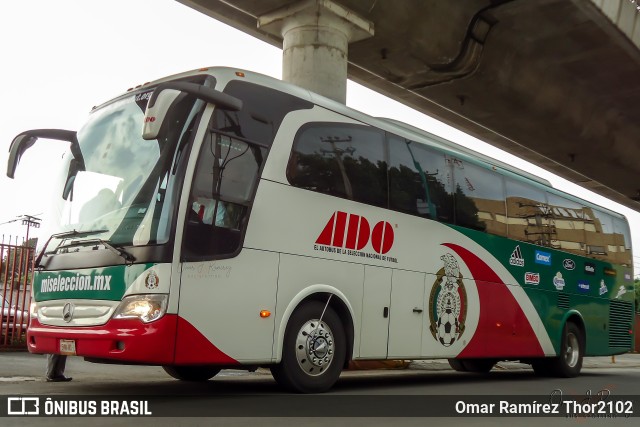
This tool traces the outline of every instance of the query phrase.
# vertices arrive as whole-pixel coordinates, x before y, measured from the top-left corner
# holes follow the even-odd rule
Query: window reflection
[[[381,207],[387,207],[387,166],[384,153],[384,134],[380,131],[366,126],[342,124],[325,124],[317,123],[303,127],[298,133],[288,171],[288,178],[293,185],[311,190]]]
[[[507,229],[506,224],[506,207],[504,199],[504,184],[502,176],[494,172],[470,163],[460,160],[458,166],[454,169],[455,185],[455,202],[456,224],[466,227],[499,235],[506,236]]]
[[[450,176],[444,155],[428,148],[421,144],[395,135],[388,135],[390,159],[389,176],[390,196],[390,208],[402,212],[434,219],[445,222],[452,223],[454,218]]]
[[[508,218],[508,233],[511,238],[544,246],[550,246],[552,238],[553,230],[550,220],[550,211],[547,202],[545,192],[537,188],[515,180],[507,178],[506,181],[506,198]]]
[[[305,126],[298,132],[287,171],[288,180],[296,186],[409,214],[424,217],[567,252],[627,265],[631,264],[631,247],[629,230],[626,222],[611,215],[550,191],[546,191],[543,186],[472,163],[409,139],[387,133],[365,126],[340,123],[313,123]],[[388,154],[388,172],[385,160],[385,149]]]

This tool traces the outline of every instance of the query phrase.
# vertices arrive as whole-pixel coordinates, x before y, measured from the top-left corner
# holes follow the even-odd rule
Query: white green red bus
[[[80,131],[41,129],[18,134],[11,146],[7,173],[12,178],[21,155],[39,138],[69,141],[51,211],[53,232],[37,258],[28,339],[29,352],[73,354],[94,362],[160,365],[177,380],[206,381],[223,369],[270,368],[277,382],[297,392],[320,392],[330,388],[350,361],[447,358],[458,371],[489,372],[498,360],[515,360],[530,364],[537,374],[571,377],[580,373],[583,357],[621,354],[631,349],[634,306],[631,242],[628,224],[623,216],[554,189],[548,182],[404,124],[368,116],[303,89],[252,72],[223,68],[205,68],[142,85],[94,109]]]

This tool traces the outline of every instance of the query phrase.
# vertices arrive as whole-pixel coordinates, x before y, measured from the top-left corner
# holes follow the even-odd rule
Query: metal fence
[[[15,349],[26,348],[26,332],[29,320],[29,312],[31,293],[31,286],[33,270],[33,262],[34,248],[28,246],[25,241],[17,238],[3,236],[0,245],[0,308],[2,315],[2,325],[0,331],[0,350],[15,348]]]

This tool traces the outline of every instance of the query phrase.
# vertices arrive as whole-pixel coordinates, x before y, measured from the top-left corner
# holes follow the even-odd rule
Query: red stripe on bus
[[[239,365],[240,363],[220,350],[189,322],[182,317],[178,317],[178,322],[176,342],[175,364],[206,364],[229,365]]]
[[[537,357],[544,356],[544,352],[526,315],[513,295],[502,280],[488,265],[472,252],[456,244],[449,243],[443,245],[455,251],[467,265],[476,284],[480,302],[479,318],[477,330],[467,345],[457,357],[461,358],[496,357]]]

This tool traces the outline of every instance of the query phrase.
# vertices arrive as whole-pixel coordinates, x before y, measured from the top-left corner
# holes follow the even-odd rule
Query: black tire
[[[460,361],[464,367],[466,371],[476,373],[486,373],[490,372],[495,365],[497,360],[491,359],[462,359]]]
[[[585,349],[585,343],[582,331],[578,326],[571,322],[567,322],[564,328],[561,343],[560,354],[556,357],[548,359],[550,373],[554,376],[559,377],[570,378],[578,376],[581,371]]]
[[[451,368],[456,371],[461,372],[467,372],[467,370],[464,365],[461,359],[448,359],[448,362]]]
[[[296,309],[289,320],[284,337],[281,362],[271,367],[271,372],[278,384],[292,391],[303,393],[317,393],[329,390],[339,378],[346,358],[346,339],[342,323],[339,317],[331,307],[327,307],[322,318],[322,324],[318,322],[326,304],[316,301],[311,301]]]
[[[212,366],[182,366],[172,365],[170,366],[163,366],[163,369],[173,378],[184,381],[201,382],[209,380],[220,372],[219,368]]]
[[[540,359],[531,361],[531,365],[535,374],[541,377],[548,377],[553,376],[553,369],[550,363],[551,359],[542,358]]]

